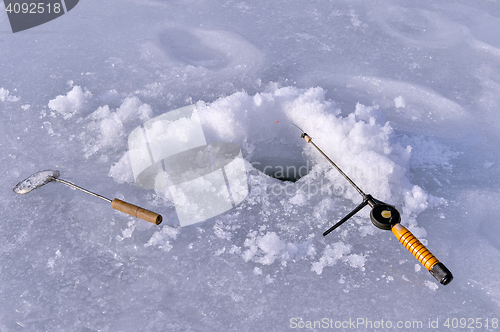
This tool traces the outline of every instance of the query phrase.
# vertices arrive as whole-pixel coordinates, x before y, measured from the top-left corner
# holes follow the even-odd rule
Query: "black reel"
[[[401,221],[401,217],[399,211],[393,206],[380,202],[379,204],[375,205],[372,209],[370,213],[370,217],[373,224],[377,227],[384,230],[391,230],[392,226],[393,226]]]
[[[363,194],[363,202],[347,215],[333,226],[322,234],[325,236],[340,226],[367,205],[369,204],[372,209],[370,213],[370,217],[373,224],[378,228],[385,230],[391,230],[392,226],[393,226],[401,221],[401,217],[399,211],[393,206],[375,199],[370,195]]]

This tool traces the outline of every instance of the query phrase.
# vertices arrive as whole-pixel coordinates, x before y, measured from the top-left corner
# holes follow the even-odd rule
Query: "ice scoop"
[[[17,184],[12,190],[17,194],[25,194],[52,181],[59,182],[104,200],[111,204],[111,207],[117,210],[152,223],[158,225],[162,222],[162,216],[156,213],[118,199],[111,200],[105,197],[92,192],[78,186],[68,181],[59,178],[60,172],[56,170],[43,170],[45,171],[40,171],[30,176]]]

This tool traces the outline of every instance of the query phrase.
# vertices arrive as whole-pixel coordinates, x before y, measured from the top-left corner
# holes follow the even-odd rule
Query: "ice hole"
[[[288,181],[295,182],[309,173],[312,164],[303,157],[302,153],[303,149],[301,147],[293,145],[285,146],[279,143],[270,142],[265,144],[258,145],[250,162],[254,168],[261,171],[267,175],[282,181]]]

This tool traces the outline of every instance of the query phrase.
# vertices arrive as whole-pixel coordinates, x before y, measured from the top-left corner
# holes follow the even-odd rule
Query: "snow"
[[[14,96],[10,95],[10,91],[3,88],[0,88],[0,101],[5,102],[5,101],[12,102],[18,101],[21,98]]]
[[[318,275],[322,273],[325,267],[330,267],[336,264],[338,260],[347,254],[351,253],[351,247],[343,242],[337,242],[332,245],[334,246],[327,245],[323,253],[318,262],[313,262],[311,270],[317,273]]]
[[[394,99],[395,107],[398,108],[404,108],[405,106],[405,101],[403,97],[401,96],[399,96]]]
[[[49,101],[48,106],[51,110],[57,111],[59,113],[64,116],[64,119],[69,119],[76,113],[82,110],[84,107],[87,99],[91,98],[91,93],[88,91],[84,92],[80,86],[75,86],[65,95],[60,95],[53,99]]]
[[[495,1],[402,2],[391,0],[380,2],[229,1],[85,0],[58,20],[12,35],[6,13],[0,10],[0,53],[3,63],[0,69],[0,146],[1,184],[0,265],[0,331],[288,331],[292,321],[314,322],[326,318],[339,322],[360,319],[375,321],[422,321],[426,331],[429,321],[463,318],[498,319],[500,314],[500,248],[498,216],[500,104],[500,5]],[[156,119],[173,110],[193,105],[207,143],[226,142],[240,146],[249,192],[241,203],[207,220],[181,227],[175,198],[168,189],[147,189],[136,184],[128,141],[130,133],[151,123],[155,134],[190,143],[190,123],[181,121],[167,132],[153,126]],[[325,238],[321,234],[361,202],[361,197],[312,145],[300,138],[301,131],[291,123],[303,129],[324,152],[367,193],[399,208],[403,223],[456,277],[448,286],[440,285],[391,234],[371,225],[368,206]],[[121,199],[162,214],[164,221],[159,227],[116,211],[100,199],[50,182],[22,196],[11,192],[14,185],[31,174],[47,169],[60,170],[61,177],[107,197]],[[298,181],[280,181],[270,175]]]

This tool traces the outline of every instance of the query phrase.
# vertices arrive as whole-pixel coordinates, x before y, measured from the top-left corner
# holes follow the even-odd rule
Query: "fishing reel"
[[[323,233],[324,237],[337,228],[367,205],[369,205],[372,209],[370,213],[370,218],[373,224],[378,228],[385,230],[390,230],[393,226],[401,221],[401,217],[399,211],[393,206],[375,199],[370,195],[364,195],[363,202],[347,215],[333,226],[325,232]]]
[[[401,216],[398,210],[393,206],[378,200],[365,193],[313,142],[311,137],[303,131],[301,136],[307,143],[311,143],[340,173],[360,194],[363,198],[362,202],[348,214],[329,229],[323,233],[324,237],[348,220],[367,205],[371,206],[370,218],[372,222],[377,228],[385,230],[391,230],[401,244],[430,272],[441,284],[446,285],[453,279],[452,273],[408,230],[400,224],[401,220]]]

